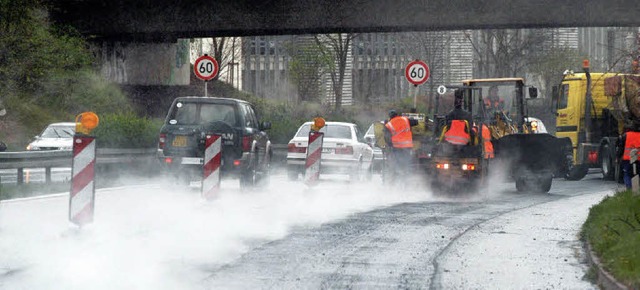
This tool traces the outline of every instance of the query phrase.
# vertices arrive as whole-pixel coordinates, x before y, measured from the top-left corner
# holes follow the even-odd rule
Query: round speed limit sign
[[[194,66],[194,72],[197,77],[205,81],[211,80],[217,76],[219,68],[217,61],[213,57],[206,55],[200,57],[195,61]]]
[[[405,75],[408,81],[416,86],[422,84],[428,80],[430,75],[429,68],[426,63],[420,60],[416,60],[409,63],[406,67],[405,71]]]

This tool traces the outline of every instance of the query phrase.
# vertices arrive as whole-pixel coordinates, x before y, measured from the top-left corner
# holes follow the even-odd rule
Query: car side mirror
[[[536,87],[529,87],[528,90],[529,90],[529,94],[530,98],[534,99],[538,97],[538,91]]]
[[[261,128],[259,129],[263,130],[267,130],[271,128],[271,123],[269,122],[265,122],[267,121],[261,123]]]
[[[370,137],[365,137],[365,142],[369,144],[373,144],[374,142],[374,138]]]

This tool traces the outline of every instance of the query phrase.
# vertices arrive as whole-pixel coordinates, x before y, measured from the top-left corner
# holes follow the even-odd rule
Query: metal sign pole
[[[414,85],[415,91],[413,103],[413,108],[416,109],[417,109],[417,101],[418,91],[419,93],[418,85]]]
[[[207,89],[208,81],[205,81],[204,94],[205,97],[209,96],[207,94]]]

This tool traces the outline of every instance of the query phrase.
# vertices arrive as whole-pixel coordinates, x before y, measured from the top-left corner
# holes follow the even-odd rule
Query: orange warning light
[[[91,131],[97,127],[99,123],[99,119],[97,115],[93,112],[85,112],[76,116],[75,122],[76,124],[76,133],[86,134],[86,135],[90,134]]]
[[[313,122],[315,123],[312,124],[311,129],[314,131],[318,131],[325,126],[325,119],[321,117],[317,117],[313,119]]]

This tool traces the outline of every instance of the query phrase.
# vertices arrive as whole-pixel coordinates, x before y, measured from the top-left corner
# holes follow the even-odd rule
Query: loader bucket
[[[524,170],[530,172],[555,172],[562,167],[564,163],[563,146],[563,140],[549,134],[511,134],[494,141],[495,157],[506,162],[509,166],[508,170],[513,173]]]

